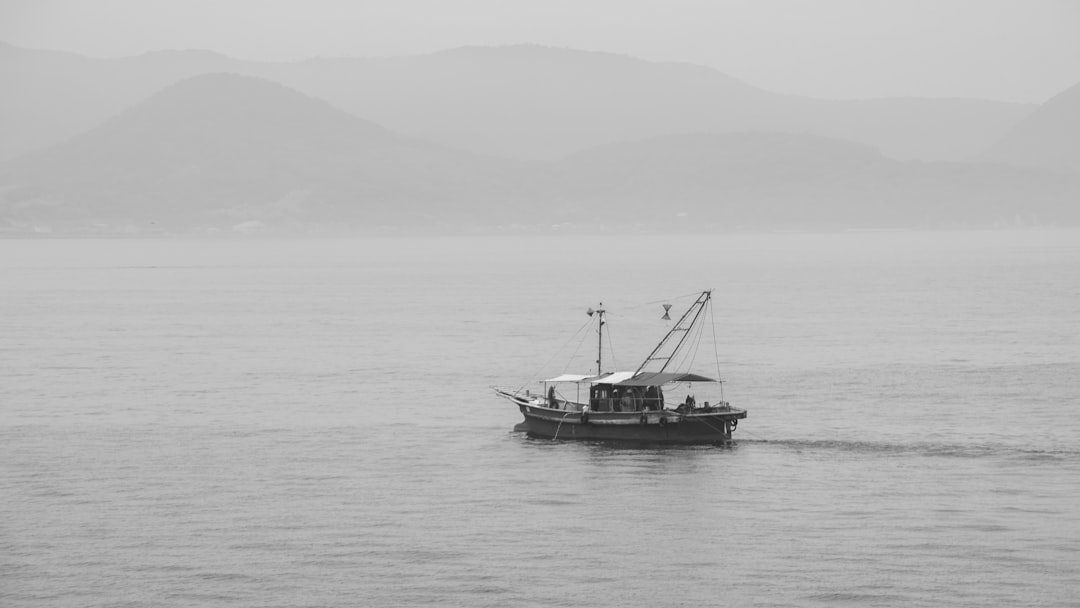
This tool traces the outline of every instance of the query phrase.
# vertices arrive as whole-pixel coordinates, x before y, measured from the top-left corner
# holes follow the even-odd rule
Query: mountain
[[[978,163],[897,161],[866,145],[820,136],[762,132],[678,134],[594,147],[556,162],[510,162],[457,151],[405,137],[276,83],[244,76],[215,74],[194,77],[169,87],[83,135],[0,168],[0,223],[17,232],[44,229],[63,232],[194,232],[266,229],[286,233],[419,228],[449,230],[517,225],[587,231],[602,229],[678,231],[777,228],[872,228],[986,226],[1005,223],[1080,224],[1080,177],[1031,169]]]
[[[184,80],[163,90],[94,129],[63,143],[9,164],[0,174],[0,184],[8,184],[4,198],[8,216],[23,222],[53,221],[114,222],[135,226],[158,225],[164,227],[229,226],[246,221],[285,223],[419,224],[498,215],[499,209],[487,205],[491,195],[500,191],[499,180],[514,173],[511,165],[407,138],[276,83],[239,75],[207,74]]]
[[[160,52],[124,59],[92,59],[72,53],[25,49],[0,42],[0,87],[4,92],[0,97],[0,160],[7,159],[62,141],[94,127],[155,92],[184,78],[207,72],[236,72],[230,66],[240,63],[220,55],[203,51]]]
[[[980,156],[981,160],[1062,171],[1080,173],[1080,82],[1047,101]]]
[[[710,68],[688,64],[651,62],[622,55],[525,45],[501,47],[465,47],[422,56],[350,59],[315,59],[292,63],[245,62],[203,51],[170,51],[123,59],[91,59],[72,54],[29,50],[0,44],[0,117],[0,160],[63,140],[114,116],[137,101],[181,79],[208,72],[231,72],[276,81],[400,133],[456,148],[517,159],[554,160],[594,146],[687,132],[787,131],[845,139],[869,145],[896,159],[957,160],[977,155],[1031,112],[1035,106],[963,99],[882,99],[855,101],[822,100],[767,92]]]
[[[772,133],[735,133],[727,134],[684,134],[600,147],[574,155],[552,166],[545,182],[552,222],[640,223],[663,229],[747,228],[801,228],[948,227],[1038,223],[1075,225],[1080,222],[1080,179],[1042,171],[975,163],[895,161],[868,146],[819,136]]]
[[[51,230],[65,232],[195,232],[266,229],[285,233],[372,230],[390,227],[447,230],[520,224],[536,228],[557,225],[590,232],[600,226],[655,230],[758,228],[801,228],[983,226],[1017,221],[1057,224],[1080,224],[1080,176],[1038,169],[977,163],[897,161],[868,145],[819,135],[765,132],[669,134],[592,147],[556,161],[511,161],[461,151],[409,137],[273,81],[235,74],[203,74],[173,84],[72,139],[0,165],[0,225],[7,231]]]
[[[768,92],[707,67],[681,63],[650,62],[622,55],[524,45],[503,47],[468,47],[423,56],[382,59],[313,60],[293,65],[264,66],[263,76],[281,81],[402,132],[460,148],[509,157],[551,160],[597,145],[689,132],[787,131],[847,139],[880,148],[885,155],[899,159],[960,160],[975,155],[1033,110],[1033,106],[964,99],[882,99],[858,101],[832,101]]]

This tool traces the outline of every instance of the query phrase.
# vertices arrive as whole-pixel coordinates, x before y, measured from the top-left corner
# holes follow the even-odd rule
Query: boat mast
[[[598,376],[602,374],[601,364],[602,358],[602,337],[604,322],[604,315],[606,311],[602,307],[602,303],[600,303],[600,308],[594,312],[599,316],[598,331],[598,345],[597,372]]]
[[[664,372],[671,361],[689,335],[690,331],[695,325],[711,299],[711,290],[705,290],[688,309],[637,369],[635,375],[639,373],[652,361],[660,361],[664,362],[659,372]],[[677,332],[682,334],[674,348],[665,357],[657,355]],[[688,325],[683,324],[692,315]]]

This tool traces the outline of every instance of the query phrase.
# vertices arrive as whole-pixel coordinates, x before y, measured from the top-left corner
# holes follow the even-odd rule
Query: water
[[[7,606],[704,606],[1071,606],[1080,578],[1080,233],[1065,231],[1030,232],[788,234],[702,237],[412,238],[340,241],[0,240],[0,604]],[[587,371],[596,354],[573,337],[588,307],[604,301],[617,367],[631,369],[663,333],[660,302],[715,286],[715,324],[726,398],[749,411],[732,447],[644,449],[533,440],[511,432],[521,415],[487,389],[567,371]],[[717,367],[710,351],[703,370]]]

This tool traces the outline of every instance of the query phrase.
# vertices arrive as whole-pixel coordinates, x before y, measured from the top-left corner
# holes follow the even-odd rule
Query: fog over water
[[[707,604],[824,606],[842,602],[883,606],[1072,605],[1078,580],[1080,429],[1075,413],[1080,373],[1080,239],[1074,231],[1027,232],[776,234],[685,239],[681,237],[445,238],[280,241],[146,240],[0,240],[0,368],[0,536],[5,606],[160,605],[562,605],[635,606]],[[636,448],[533,440],[512,431],[521,414],[488,390],[590,365],[591,354],[551,361],[585,319],[585,307],[605,302],[617,367],[630,369],[665,331],[659,302],[714,286],[719,357],[728,400],[749,410],[731,448]]]

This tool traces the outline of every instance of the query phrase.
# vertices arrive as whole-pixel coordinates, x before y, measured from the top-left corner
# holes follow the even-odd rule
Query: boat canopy
[[[630,371],[625,371],[621,372],[612,372],[596,377],[591,380],[591,384],[618,384],[630,379],[634,376],[634,372]]]
[[[545,383],[575,383],[606,384],[622,386],[658,386],[671,383],[688,382],[717,382],[717,380],[692,373],[671,373],[645,372],[638,374],[628,371],[621,372],[609,372],[599,376],[591,374],[565,374],[552,378],[544,380]]]
[[[596,374],[563,374],[554,378],[543,380],[547,383],[572,382],[581,382],[588,379],[593,378]]]
[[[658,386],[671,383],[684,382],[718,382],[715,380],[707,377],[692,373],[672,373],[644,372],[631,378],[613,383],[619,386]]]
[[[633,377],[635,372],[629,371],[624,371],[620,372],[608,372],[600,375],[590,374],[564,374],[543,381],[547,383],[557,383],[561,382],[572,383],[607,384],[613,384],[620,383]]]

